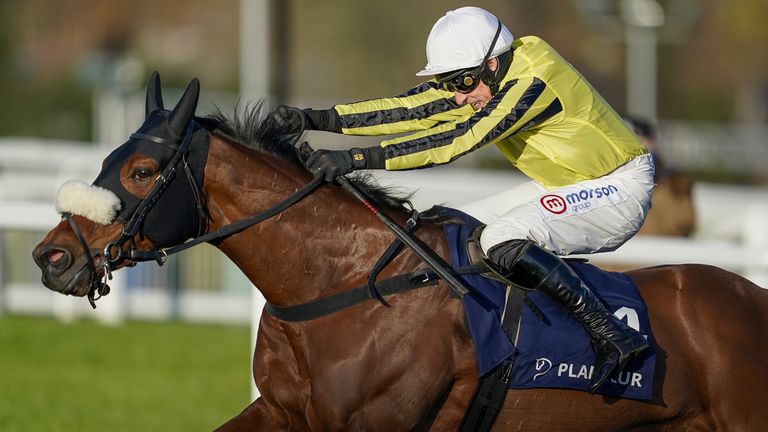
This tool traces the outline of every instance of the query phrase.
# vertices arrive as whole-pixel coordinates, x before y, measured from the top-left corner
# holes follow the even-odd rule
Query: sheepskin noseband
[[[111,223],[121,208],[121,202],[119,197],[111,191],[101,187],[90,185],[81,180],[71,180],[62,184],[58,190],[55,202],[55,208],[60,213],[68,213],[81,216],[98,224],[107,225]]]

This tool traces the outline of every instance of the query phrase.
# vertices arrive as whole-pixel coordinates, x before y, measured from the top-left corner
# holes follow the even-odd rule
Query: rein
[[[79,229],[68,213],[64,215],[84,249],[85,254],[92,257],[86,264],[93,277],[88,295],[89,303],[95,308],[95,300],[109,293],[110,289],[106,283],[106,279],[111,279],[111,271],[114,264],[122,260],[128,260],[134,263],[148,261],[155,261],[161,266],[167,261],[167,257],[176,254],[199,244],[226,237],[239,232],[251,226],[264,221],[282,212],[310,194],[323,183],[323,179],[318,177],[302,187],[285,199],[271,208],[247,218],[222,227],[218,230],[196,238],[177,246],[166,249],[143,251],[138,251],[134,246],[128,253],[118,248],[118,253],[112,256],[110,251],[118,246],[116,242],[111,242],[106,245],[102,253],[104,257],[103,267],[105,271],[104,282],[97,278],[97,272],[93,260],[98,254],[92,255]],[[99,297],[94,298],[94,292],[99,292]]]
[[[120,255],[120,258],[125,258],[134,261],[157,261],[160,265],[164,264],[168,256],[178,253],[204,242],[208,242],[217,239],[226,237],[239,232],[251,226],[264,221],[282,212],[310,194],[320,186],[323,182],[323,178],[314,178],[311,182],[303,186],[284,200],[272,207],[262,212],[225,226],[218,230],[196,238],[177,246],[165,249],[150,251],[141,251],[131,250],[129,255]]]
[[[322,176],[315,176],[312,181],[303,186],[279,203],[264,211],[201,236],[207,216],[200,192],[186,160],[193,134],[191,122],[180,146],[176,146],[177,141],[142,133],[134,133],[129,138],[147,140],[168,146],[176,150],[168,164],[157,178],[156,182],[124,225],[117,239],[106,244],[101,253],[92,254],[81,232],[69,213],[64,215],[82,246],[85,256],[89,258],[84,266],[92,277],[87,297],[92,307],[96,308],[95,301],[111,291],[106,282],[111,279],[111,272],[118,263],[126,261],[132,266],[139,262],[156,261],[160,266],[164,265],[168,257],[200,244],[233,235],[279,214],[315,191],[324,181]],[[454,268],[434,261],[434,252],[428,255],[407,233],[415,227],[419,212],[414,211],[403,230],[375,209],[362,193],[351,185],[347,179],[342,177],[342,185],[381,219],[396,235],[396,239],[376,264],[364,287],[342,293],[333,300],[322,299],[302,305],[283,307],[268,305],[267,310],[277,317],[281,315],[291,321],[306,320],[308,308],[310,316],[320,316],[331,313],[370,298],[376,299],[384,305],[389,306],[382,296],[434,284],[436,279],[443,279],[449,282],[449,287],[461,297],[468,292],[456,278]],[[175,175],[180,161],[184,162],[185,173],[191,187],[197,210],[200,215],[198,227],[198,237],[170,248],[139,251],[133,241],[149,211],[158,201]],[[429,264],[432,271],[415,273],[387,279],[380,282],[375,281],[375,277],[399,251],[404,244],[416,250],[417,254]],[[94,261],[100,254],[103,258],[101,265],[104,271],[103,280],[99,277]],[[123,245],[128,241],[132,242],[130,250],[124,250]]]
[[[201,194],[186,162],[185,158],[189,148],[192,134],[188,132],[180,147],[165,138],[152,135],[135,133],[129,137],[147,140],[172,147],[177,151],[158,177],[156,183],[125,224],[119,236],[115,241],[107,243],[101,253],[92,254],[79,228],[70,215],[66,213],[61,216],[66,218],[83,248],[85,256],[89,258],[84,266],[91,275],[91,283],[87,296],[92,308],[96,308],[95,300],[109,293],[110,289],[106,282],[111,279],[112,268],[118,263],[125,260],[131,262],[130,266],[146,261],[155,261],[161,266],[167,261],[167,257],[183,251],[199,244],[226,237],[266,220],[282,212],[313,192],[324,182],[320,177],[313,178],[311,182],[303,186],[278,204],[262,212],[225,226],[216,231],[200,236],[207,217]],[[176,246],[165,249],[138,251],[132,239],[137,233],[148,212],[159,199],[176,173],[178,163],[183,160],[187,179],[190,183],[200,218],[198,226],[198,237]],[[103,280],[99,277],[94,261],[99,255],[103,256],[102,265],[104,272]],[[125,252],[121,247],[131,239],[131,249]]]

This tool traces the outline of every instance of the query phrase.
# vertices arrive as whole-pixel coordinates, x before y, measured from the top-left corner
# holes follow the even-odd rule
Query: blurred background
[[[420,82],[414,74],[425,65],[424,45],[431,26],[447,10],[471,4],[493,11],[518,36],[533,34],[544,38],[581,72],[619,113],[630,119],[656,155],[659,168],[653,210],[642,233],[616,252],[589,258],[613,270],[675,262],[699,262],[722,266],[768,287],[768,144],[768,26],[768,3],[763,0],[608,0],[412,1],[204,0],[112,0],[1,0],[0,5],[0,205],[0,430],[65,430],[210,429],[241,410],[249,401],[249,356],[261,302],[250,283],[215,249],[201,245],[173,258],[162,269],[150,263],[116,273],[112,293],[92,312],[84,299],[65,298],[42,287],[30,250],[59,219],[52,205],[58,185],[72,177],[92,181],[104,156],[139,126],[143,118],[146,79],[154,69],[161,74],[166,106],[174,104],[191,78],[198,77],[203,85],[198,116],[217,108],[227,113],[263,98],[270,107],[280,103],[323,109],[333,104],[398,94]],[[459,204],[524,180],[491,146],[447,166],[425,171],[377,175],[382,183],[417,191],[413,202],[422,209],[435,204]],[[308,137],[315,147],[340,148],[375,144],[376,140],[312,132]],[[215,407],[203,412],[196,409],[205,404]],[[55,408],[49,418],[36,415]],[[157,368],[157,355],[166,366]]]

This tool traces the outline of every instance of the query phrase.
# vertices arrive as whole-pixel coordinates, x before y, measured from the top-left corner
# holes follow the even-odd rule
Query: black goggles
[[[477,67],[460,70],[437,75],[435,78],[447,91],[464,93],[468,93],[474,90],[481,81],[480,77],[485,70],[488,61],[491,55],[500,34],[502,27],[501,21],[497,19],[498,23],[496,31],[487,52],[482,61]]]
[[[457,75],[452,72],[453,77],[444,78],[436,77],[444,89],[451,92],[469,93],[477,87],[480,81],[479,74],[476,67],[471,69],[462,71]]]

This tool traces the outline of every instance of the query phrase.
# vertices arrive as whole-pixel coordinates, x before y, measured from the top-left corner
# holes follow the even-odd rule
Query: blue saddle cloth
[[[510,388],[560,388],[586,390],[591,375],[595,357],[588,334],[565,310],[544,294],[537,291],[528,292],[528,297],[541,312],[542,319],[537,318],[529,307],[523,306],[522,316],[516,348],[501,327],[501,318],[505,302],[505,286],[476,274],[460,276],[472,290],[485,296],[495,307],[489,311],[472,294],[465,296],[463,300],[468,330],[474,345],[479,376],[485,375],[505,360],[514,356],[514,365]],[[652,347],[633,360],[621,371],[599,389],[599,393],[611,396],[643,400],[651,400],[655,365],[655,349],[645,305],[632,281],[622,273],[608,272],[586,263],[568,262],[571,266],[611,311],[645,335],[652,343]],[[436,207],[446,217],[459,218],[465,222],[443,225],[450,249],[452,266],[459,267],[471,264],[466,250],[466,241],[480,224],[477,220],[455,209]]]

